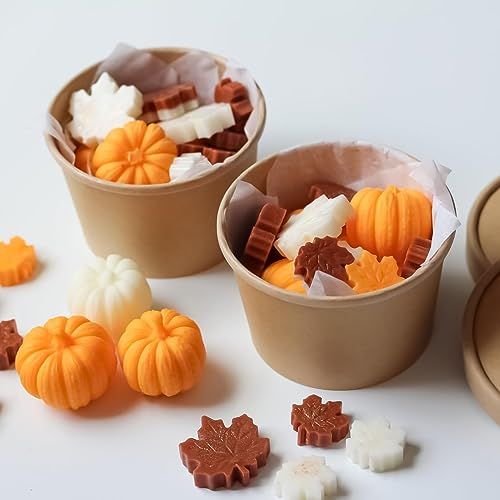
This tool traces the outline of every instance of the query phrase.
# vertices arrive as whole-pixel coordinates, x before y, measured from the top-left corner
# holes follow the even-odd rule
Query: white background
[[[499,172],[500,4],[494,1],[256,1],[169,1],[8,2],[0,8],[1,103],[0,145],[0,240],[18,233],[34,244],[42,265],[39,275],[29,284],[0,290],[0,319],[15,317],[22,333],[56,315],[67,314],[66,297],[69,277],[89,255],[61,173],[41,140],[45,109],[58,88],[82,68],[106,56],[120,40],[141,47],[174,45],[200,47],[239,59],[250,68],[267,98],[268,120],[260,148],[260,157],[293,145],[321,140],[356,138],[393,145],[419,157],[434,159],[454,170],[449,182],[463,223],[477,193]],[[346,411],[355,416],[384,415],[407,430],[410,443],[404,469],[378,476],[347,463],[343,449],[322,450],[297,447],[289,422],[291,404],[313,392],[272,372],[254,351],[233,277],[224,263],[196,277],[151,282],[156,306],[175,307],[201,324],[210,360],[203,380],[194,391],[173,399],[147,399],[131,392],[120,377],[102,399],[76,414],[52,410],[23,391],[14,370],[0,373],[0,498],[4,499],[120,499],[272,498],[272,480],[281,462],[307,454],[323,454],[338,473],[345,499],[497,499],[500,461],[500,430],[479,407],[465,384],[460,343],[462,309],[472,286],[465,264],[465,230],[461,229],[445,265],[433,340],[423,357],[409,371],[378,387],[348,392],[314,391],[327,399],[343,399]],[[273,443],[269,463],[247,489],[234,492],[198,490],[179,460],[177,444],[196,433],[201,414],[229,420],[247,411]]]

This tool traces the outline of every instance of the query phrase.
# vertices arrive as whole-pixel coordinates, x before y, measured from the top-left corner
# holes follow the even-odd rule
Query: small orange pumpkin
[[[273,263],[265,269],[262,275],[262,279],[278,287],[288,291],[304,294],[306,290],[303,280],[294,276],[295,265],[294,262],[284,258]]]
[[[148,311],[142,314],[141,318],[131,321],[119,340],[118,351],[124,374],[130,387],[134,390],[150,396],[157,396],[161,394],[172,396],[191,389],[200,379],[205,362],[206,353],[200,330],[195,322],[188,317],[180,315],[175,311],[167,309],[159,311]]]
[[[137,120],[127,124],[122,128],[113,129],[96,149],[92,161],[92,174],[99,178],[120,183],[133,184],[155,184],[170,182],[169,169],[171,164],[177,153],[177,148],[174,142],[167,137],[161,127],[155,123],[147,125],[144,121]]]
[[[84,316],[56,317],[47,321],[43,327],[36,327],[27,334],[17,354],[15,364],[22,384],[28,393],[43,400],[46,404],[61,409],[77,409],[85,406],[105,393],[116,371],[116,358],[114,344],[111,338],[101,326],[88,320]]]
[[[393,256],[399,264],[403,262],[408,248],[415,238],[430,238],[432,233],[432,204],[424,194],[414,189],[401,188],[391,185],[384,190],[377,188],[365,188],[356,193],[351,202],[355,212],[355,216],[346,223],[346,238],[349,244],[354,247],[360,246],[380,258],[384,256]]]

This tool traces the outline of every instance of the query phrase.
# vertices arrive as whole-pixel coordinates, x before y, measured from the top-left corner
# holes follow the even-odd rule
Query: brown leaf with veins
[[[316,395],[312,395],[304,399],[301,405],[292,405],[291,422],[294,430],[298,432],[297,440],[297,444],[301,446],[306,444],[319,447],[327,447],[333,443],[338,442],[345,438],[349,432],[350,418],[346,415],[342,413],[342,402],[339,401],[322,403],[322,398]]]
[[[23,341],[23,339],[18,333],[16,321],[14,319],[6,321],[0,321],[0,370],[6,370],[14,363],[17,353]]]
[[[354,256],[345,248],[339,246],[337,238],[326,236],[322,238],[315,237],[312,242],[308,242],[301,247],[295,260],[295,274],[303,277],[305,282],[310,286],[314,278],[316,271],[321,271],[337,278],[347,283],[348,278],[345,266],[354,262]]]
[[[244,414],[233,419],[230,427],[226,428],[222,420],[214,420],[206,416],[202,416],[201,427],[198,432],[198,439],[191,438],[179,445],[180,455],[183,463],[193,475],[196,486],[213,490],[222,487],[231,488],[237,480],[244,486],[249,484],[250,478],[256,476],[259,468],[265,465],[270,452],[270,439],[259,437],[258,428],[250,417]]]

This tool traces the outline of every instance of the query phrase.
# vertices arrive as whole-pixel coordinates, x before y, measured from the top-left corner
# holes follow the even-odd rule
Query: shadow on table
[[[116,376],[112,383],[110,388],[103,397],[93,402],[88,406],[79,410],[75,415],[82,418],[108,418],[120,415],[141,402],[168,407],[195,407],[206,408],[218,404],[231,396],[234,390],[233,378],[219,365],[208,361],[200,383],[189,391],[170,398],[162,395],[157,397],[148,397],[134,391],[129,387],[121,370],[118,369]]]
[[[218,404],[230,398],[233,393],[235,388],[233,378],[221,365],[216,363],[212,360],[208,360],[201,379],[199,383],[192,389],[187,392],[170,398],[162,396],[158,397],[149,397],[145,396],[147,402],[153,404],[168,407],[181,407],[188,408],[192,407],[207,408]]]
[[[85,418],[110,418],[124,413],[140,402],[141,395],[130,389],[120,368],[119,367],[108,391],[100,398],[92,402],[86,407],[74,412],[74,416]]]

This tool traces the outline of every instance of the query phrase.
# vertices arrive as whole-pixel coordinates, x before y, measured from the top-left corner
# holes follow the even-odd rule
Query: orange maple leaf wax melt
[[[358,261],[346,266],[346,270],[349,278],[349,283],[357,293],[362,293],[374,291],[388,287],[404,280],[398,273],[398,266],[396,260],[392,257],[383,257],[379,262],[376,256],[365,250]]]
[[[19,284],[28,280],[32,275],[36,266],[36,259],[34,247],[26,244],[22,238],[15,236],[7,243],[0,242],[0,286],[11,286]]]
[[[129,184],[153,184],[166,183],[170,181],[169,171],[171,163],[177,154],[177,148],[174,142],[166,136],[162,128],[154,123],[149,125],[139,120],[128,123],[122,128],[113,129],[96,149],[92,161],[92,172],[96,177],[110,181]]]

